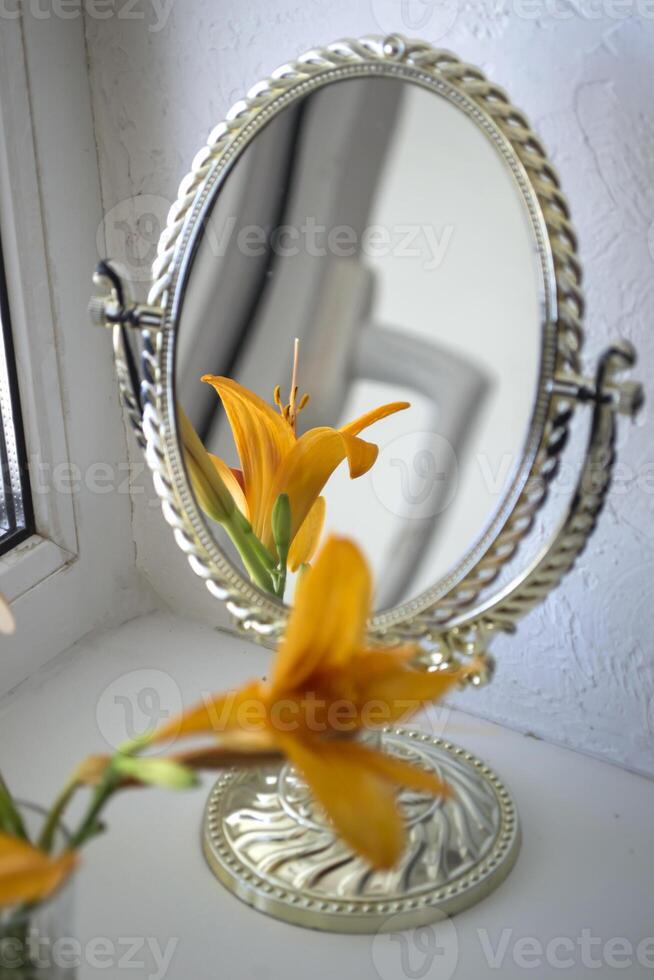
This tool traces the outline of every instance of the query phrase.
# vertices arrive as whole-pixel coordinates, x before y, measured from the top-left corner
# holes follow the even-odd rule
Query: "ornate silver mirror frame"
[[[113,328],[115,359],[122,397],[138,441],[146,453],[165,517],[194,571],[252,637],[269,643],[283,632],[289,609],[246,582],[220,552],[195,502],[185,474],[176,432],[174,374],[176,329],[186,281],[205,214],[231,165],[267,120],[307,92],[343,77],[385,75],[417,83],[456,104],[492,139],[511,167],[532,219],[543,275],[543,324],[541,376],[527,447],[498,514],[460,565],[442,581],[412,601],[372,616],[369,633],[388,642],[411,639],[425,644],[424,666],[440,667],[476,656],[483,666],[469,679],[477,685],[490,676],[489,640],[499,631],[514,631],[516,621],[547,595],[571,568],[594,527],[611,478],[616,413],[634,415],[642,402],[642,387],[617,376],[636,362],[633,348],[618,342],[603,354],[592,379],[580,373],[583,303],[576,239],[558,177],[524,115],[479,70],[430,45],[394,36],[343,41],[309,52],[254,87],[213,132],[182,183],[160,242],[147,304],[135,306],[115,266],[102,262],[94,279],[103,292],[90,304],[93,321]],[[207,809],[205,851],[217,875],[247,902],[290,921],[337,931],[373,931],[398,914],[408,926],[463,908],[489,892],[506,876],[518,852],[519,834],[515,809],[505,789],[489,768],[460,749],[416,731],[385,733],[388,750],[417,757],[464,790],[458,802],[405,800],[412,852],[396,875],[370,876],[330,838],[293,772],[230,773],[218,782]],[[593,416],[586,453],[568,510],[535,560],[494,594],[491,586],[530,530],[556,473],[574,409],[580,401],[591,405]],[[303,829],[299,845],[286,855],[272,832],[252,851],[248,815],[260,805],[259,828],[285,821]],[[448,857],[434,878],[418,853],[445,840],[454,827],[467,827],[448,848]],[[135,358],[128,330],[138,337],[140,358]],[[328,859],[309,858],[317,850]],[[276,792],[265,790],[276,779]]]

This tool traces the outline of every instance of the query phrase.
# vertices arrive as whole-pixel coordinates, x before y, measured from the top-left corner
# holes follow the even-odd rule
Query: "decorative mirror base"
[[[399,866],[390,872],[375,872],[334,835],[323,812],[314,804],[307,786],[289,764],[261,769],[233,769],[223,774],[211,792],[204,818],[204,851],[209,864],[220,881],[246,903],[271,916],[305,927],[344,933],[370,933],[416,927],[462,911],[488,895],[506,878],[517,858],[521,839],[516,807],[503,784],[488,766],[465,750],[417,729],[389,729],[381,735],[385,750],[434,770],[454,790],[451,800],[405,791],[399,799],[407,821],[407,847]]]

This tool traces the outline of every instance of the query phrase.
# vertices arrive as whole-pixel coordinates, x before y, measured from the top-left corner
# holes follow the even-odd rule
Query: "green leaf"
[[[148,785],[154,785],[177,790],[193,787],[199,782],[196,773],[181,764],[168,759],[158,758],[142,758],[119,755],[114,758],[112,765],[113,770],[121,776],[131,778]]]
[[[185,462],[195,494],[201,507],[215,522],[222,523],[227,521],[237,508],[231,495],[192,424],[182,407],[177,404],[177,422],[183,448]]]
[[[91,821],[86,827],[83,834],[79,838],[76,845],[78,848],[92,839],[105,833],[107,829],[106,824],[100,821]]]
[[[13,836],[27,840],[28,836],[20,814],[15,805],[4,779],[0,775],[0,830]]]
[[[279,559],[280,567],[282,571],[286,569],[291,533],[291,509],[288,494],[284,493],[278,496],[273,507],[271,518],[272,531]]]

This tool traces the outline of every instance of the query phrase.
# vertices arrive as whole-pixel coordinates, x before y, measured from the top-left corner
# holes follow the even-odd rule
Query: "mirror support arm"
[[[615,447],[616,415],[623,414],[634,417],[645,402],[641,383],[629,380],[619,380],[618,375],[636,364],[636,351],[630,343],[621,341],[611,345],[600,357],[594,383],[573,375],[555,379],[554,393],[563,398],[575,398],[595,405],[586,454],[574,495],[567,512],[550,540],[518,580],[471,615],[461,616],[447,626],[440,640],[438,654],[429,654],[431,666],[448,666],[473,657],[475,669],[470,672],[467,683],[480,686],[492,677],[493,661],[487,651],[493,636],[500,632],[515,633],[517,621],[543,601],[573,567],[594,529],[609,488],[616,459]]]
[[[141,449],[146,450],[146,440],[143,430],[143,420],[142,375],[128,335],[129,330],[140,330],[142,339],[146,340],[150,332],[162,328],[164,313],[160,307],[134,303],[126,279],[122,277],[117,264],[108,260],[99,263],[93,277],[94,284],[101,292],[93,297],[89,305],[89,314],[94,325],[112,329],[114,356],[121,397],[137,442]]]

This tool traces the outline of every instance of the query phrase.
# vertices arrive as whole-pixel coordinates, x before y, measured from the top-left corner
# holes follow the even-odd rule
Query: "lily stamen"
[[[299,358],[299,347],[300,343],[299,338],[295,338],[294,344],[293,361],[288,403],[284,405],[281,398],[281,389],[280,384],[276,386],[273,393],[274,401],[284,419],[290,426],[294,434],[296,434],[297,418],[300,413],[307,404],[309,400],[308,393],[303,394],[298,404],[298,395],[299,391],[298,380]]]
[[[279,409],[282,414],[284,407],[281,398],[281,388],[279,384],[275,386],[273,394],[274,403]]]

